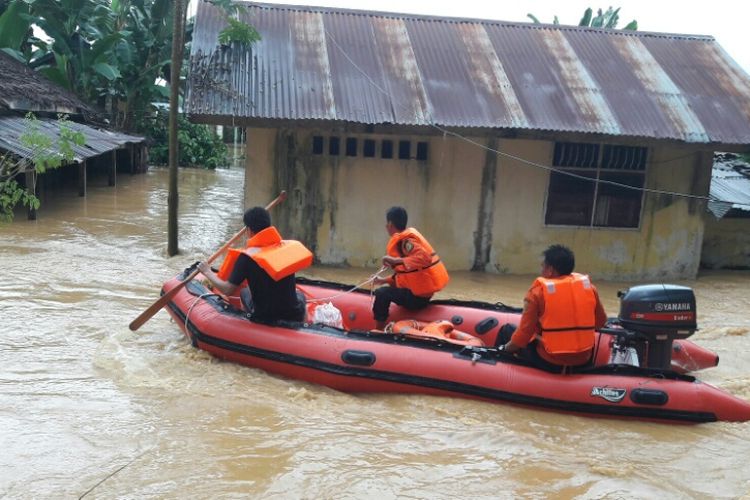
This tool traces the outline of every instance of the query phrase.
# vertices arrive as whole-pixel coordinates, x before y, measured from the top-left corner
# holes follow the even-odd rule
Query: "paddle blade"
[[[163,307],[168,304],[185,285],[194,278],[198,272],[197,270],[192,273],[183,281],[167,292],[158,299],[134,320],[130,323],[129,327],[131,331],[136,331]]]

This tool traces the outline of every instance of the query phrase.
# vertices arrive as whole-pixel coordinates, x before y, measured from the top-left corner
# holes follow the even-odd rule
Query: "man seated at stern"
[[[541,276],[535,280],[526,294],[520,323],[516,329],[508,328],[501,329],[501,348],[531,362],[534,366],[551,371],[560,372],[566,367],[583,365],[590,361],[595,343],[595,330],[604,326],[607,317],[596,289],[587,275],[574,273],[575,260],[574,253],[563,245],[555,244],[544,250],[541,265]]]

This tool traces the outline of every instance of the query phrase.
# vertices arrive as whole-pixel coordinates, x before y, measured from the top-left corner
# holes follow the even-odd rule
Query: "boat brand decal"
[[[600,397],[610,402],[614,403],[618,403],[623,400],[626,393],[626,389],[621,389],[605,387],[592,387],[591,394],[592,397]]]
[[[672,312],[650,313],[634,312],[630,314],[630,318],[633,319],[657,321],[693,321],[696,315],[692,312]]]
[[[655,303],[654,307],[655,311],[689,311],[692,310],[691,303]]]

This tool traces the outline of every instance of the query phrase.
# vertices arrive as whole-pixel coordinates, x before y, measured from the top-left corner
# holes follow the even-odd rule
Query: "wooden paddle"
[[[196,269],[181,282],[173,288],[164,294],[134,320],[129,325],[130,330],[135,331],[139,328],[161,309],[172,300],[173,297],[200,272]],[[236,242],[240,238],[245,234],[246,228],[244,228],[238,232],[218,250],[205,261],[209,264],[212,263]],[[278,196],[264,208],[268,211],[285,200],[287,195],[286,191],[282,191]]]

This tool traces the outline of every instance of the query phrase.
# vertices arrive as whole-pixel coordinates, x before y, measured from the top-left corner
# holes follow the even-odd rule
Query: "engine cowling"
[[[620,325],[625,329],[636,332],[638,340],[645,343],[638,351],[645,349],[647,356],[647,366],[654,368],[669,369],[671,363],[672,343],[674,339],[686,339],[697,330],[697,316],[695,296],[691,288],[677,285],[663,284],[651,284],[631,287],[618,293],[620,300],[620,312],[618,318]]]

